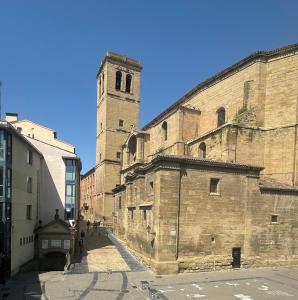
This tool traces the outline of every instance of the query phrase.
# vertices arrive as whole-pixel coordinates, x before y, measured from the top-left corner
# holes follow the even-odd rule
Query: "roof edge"
[[[0,128],[5,128],[11,132],[20,139],[26,144],[28,145],[36,151],[38,155],[42,158],[44,157],[42,153],[20,133],[18,132],[14,126],[9,123],[11,122],[4,121],[0,121]]]
[[[258,51],[246,57],[232,65],[226,68],[213,76],[202,82],[197,85],[192,89],[162,112],[156,117],[151,121],[141,128],[142,130],[146,130],[156,124],[162,118],[169,113],[175,108],[187,100],[196,93],[203,89],[207,88],[230,75],[234,72],[250,64],[260,60],[263,61],[267,61],[272,58],[290,53],[294,51],[298,51],[298,42],[297,44],[293,44],[283,47],[274,49],[270,51]]]
[[[143,67],[139,61],[117,53],[111,51],[107,51],[107,52],[103,60],[100,65],[99,69],[96,74],[96,78],[98,78],[98,76],[101,72],[106,62],[108,61],[112,63],[114,62],[122,64],[128,65],[133,68],[138,69],[136,70],[141,71]]]
[[[264,169],[264,167],[258,166],[240,164],[234,163],[226,162],[211,160],[204,160],[186,156],[165,155],[159,155],[151,161],[152,163],[160,161],[168,161],[184,163],[191,163],[204,166],[212,166],[217,167],[232,168],[245,170],[249,170],[260,171]]]

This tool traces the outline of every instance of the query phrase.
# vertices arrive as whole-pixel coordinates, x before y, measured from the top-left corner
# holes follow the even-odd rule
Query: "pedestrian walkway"
[[[109,234],[109,238],[111,241],[115,246],[122,257],[130,268],[131,271],[136,271],[134,272],[141,271],[146,271],[146,269],[144,265],[138,260],[137,260],[135,256],[131,254],[127,248],[118,240],[116,238],[110,231]]]
[[[78,257],[77,262],[76,262],[70,266],[70,273],[106,272],[110,273],[112,272],[143,271],[147,269],[128,251],[124,245],[115,238],[111,232],[102,227],[90,228],[89,230],[85,230],[86,235],[84,241],[84,245],[82,251]]]

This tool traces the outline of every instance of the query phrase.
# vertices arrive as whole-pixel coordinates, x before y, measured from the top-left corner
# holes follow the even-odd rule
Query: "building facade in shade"
[[[34,257],[34,231],[38,223],[38,209],[40,197],[40,175],[43,158],[42,154],[30,143],[12,126],[8,122],[2,121],[0,123],[0,253],[4,254],[10,266],[10,273],[14,274],[19,270],[20,266]]]
[[[41,179],[40,192],[42,196],[38,214],[40,219],[44,225],[52,221],[57,208],[59,211],[59,218],[66,221],[78,220],[79,211],[79,201],[80,191],[79,187],[81,164],[79,157],[75,153],[75,147],[57,139],[57,135],[56,131],[35,123],[29,120],[18,120],[18,114],[7,113],[5,119],[37,149],[42,153],[44,160],[41,171]]]
[[[131,130],[138,127],[140,95],[140,73],[142,68],[139,62],[111,52],[108,52],[101,65],[97,74],[97,117],[96,140],[96,163],[95,170],[96,192],[96,199],[94,207],[94,218],[104,220],[107,224],[112,223],[113,201],[114,200],[112,190],[116,185],[120,183],[121,157],[121,147],[125,142]]]
[[[114,197],[113,220],[115,234],[137,252],[159,273],[169,273],[190,270],[214,270],[223,268],[298,264],[298,229],[297,225],[298,211],[297,146],[298,64],[298,45],[293,45],[270,51],[256,52],[198,85],[141,129],[135,127],[126,129],[124,143],[116,133],[111,139],[101,140],[98,133],[97,145],[97,156],[104,159],[101,149],[106,149],[109,156],[121,151],[115,173],[104,171],[95,185],[100,186],[106,180],[114,185]],[[113,95],[113,99],[98,97],[98,107],[97,132],[101,133],[105,128],[101,126],[107,122],[118,125],[117,120],[126,120],[127,114],[131,114],[138,121],[138,111],[129,109],[135,102],[126,101],[125,81],[126,75],[123,63],[132,60],[118,55],[111,66],[107,63],[111,59],[108,54],[100,68],[98,78],[102,80],[102,70],[108,70],[108,76],[104,75],[105,93]],[[139,73],[131,75],[130,82],[139,82]],[[139,85],[134,83],[134,94],[139,95]],[[113,103],[121,103],[121,108],[115,107]]]
[[[96,221],[100,221],[94,217],[95,212],[94,209],[94,205],[96,200],[95,185],[95,168],[92,168],[83,175],[81,176],[80,187],[81,196],[80,197],[80,213],[84,218],[85,220],[89,220],[93,222]]]

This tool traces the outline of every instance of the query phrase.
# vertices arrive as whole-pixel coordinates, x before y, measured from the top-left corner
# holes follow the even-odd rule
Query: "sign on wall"
[[[70,249],[70,240],[64,240],[64,249]]]
[[[42,248],[43,249],[48,249],[48,240],[42,240],[42,246],[41,244]]]
[[[51,247],[54,248],[61,248],[61,240],[51,240]]]

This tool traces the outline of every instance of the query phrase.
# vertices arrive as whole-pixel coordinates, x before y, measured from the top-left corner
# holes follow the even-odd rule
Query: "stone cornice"
[[[129,66],[132,69],[137,71],[141,71],[142,69],[142,67],[139,61],[132,59],[129,58],[125,56],[109,51],[108,51],[104,59],[101,63],[100,67],[97,73],[96,78],[98,78],[98,75],[101,73],[102,69],[106,62],[114,63],[121,65],[125,67]]]
[[[120,161],[113,160],[109,159],[105,159],[103,160],[94,167],[97,168],[105,163],[110,164],[120,165],[121,164]]]
[[[143,176],[150,170],[157,171],[161,169],[170,170],[178,170],[191,167],[195,167],[204,170],[215,170],[219,172],[229,172],[249,175],[253,175],[258,179],[260,171],[264,169],[263,167],[257,166],[248,165],[231,163],[218,161],[208,160],[203,160],[186,156],[159,155],[155,158],[148,164],[136,164],[131,167],[135,167],[129,169],[133,171],[127,174],[125,178],[127,182]],[[128,169],[125,170],[128,171]]]
[[[210,160],[203,160],[186,156],[160,155],[153,159],[151,163],[153,164],[157,164],[159,162],[169,162],[178,163],[186,165],[194,165],[204,167],[220,169],[226,169],[242,171],[252,171],[258,173],[262,170],[264,169],[264,168],[260,166],[256,166],[240,164],[225,162]]]
[[[266,187],[260,186],[260,188],[261,192],[271,194],[296,194],[294,195],[298,194],[298,190],[294,188],[287,188],[289,189],[282,188]]]

